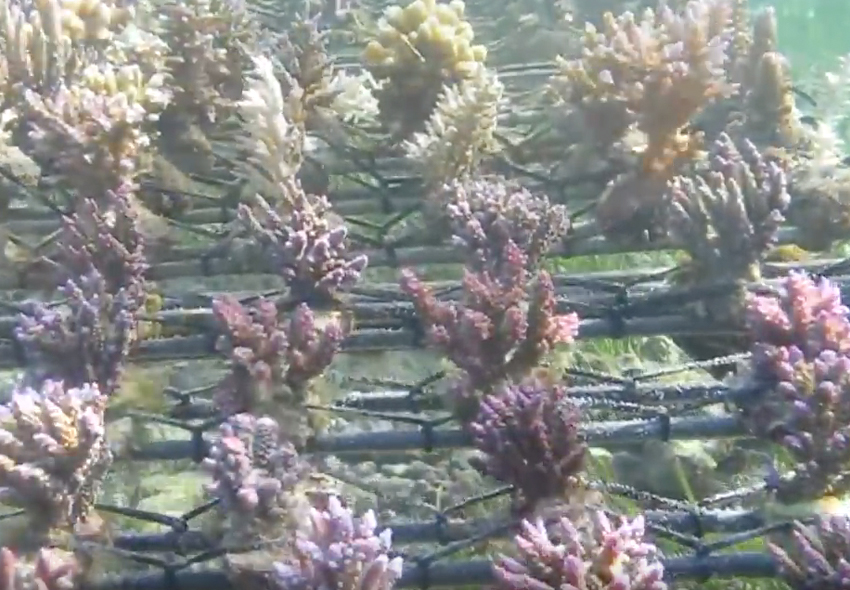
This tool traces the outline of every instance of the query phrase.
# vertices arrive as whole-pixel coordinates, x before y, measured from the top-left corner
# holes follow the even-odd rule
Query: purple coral
[[[261,519],[277,518],[287,507],[287,499],[293,488],[307,474],[307,466],[300,459],[293,445],[282,438],[279,425],[270,417],[257,418],[250,414],[238,414],[229,418],[220,428],[219,436],[212,445],[208,456],[201,465],[212,475],[213,483],[207,488],[210,494],[221,501],[220,506],[224,513],[233,516],[233,526],[250,527]]]
[[[561,496],[572,485],[584,466],[586,446],[581,439],[579,428],[580,414],[577,407],[568,399],[566,388],[530,378],[519,385],[504,385],[482,400],[477,418],[469,426],[474,438],[476,447],[486,455],[484,469],[486,473],[505,483],[515,486],[520,504],[516,509],[523,510],[533,508],[540,500]]]
[[[809,361],[826,349],[842,354],[850,353],[850,324],[847,307],[843,305],[839,287],[825,278],[814,280],[803,272],[792,271],[785,280],[781,296],[751,296],[748,306],[748,326],[764,357],[774,347],[796,346]]]
[[[791,542],[784,548],[772,543],[768,543],[768,549],[777,564],[782,578],[793,590],[843,590],[850,587],[850,518],[842,514],[820,517],[812,528],[798,523],[795,528]]]
[[[484,390],[508,379],[521,379],[558,344],[572,342],[578,331],[579,323],[576,313],[559,315],[556,311],[555,289],[550,276],[546,271],[538,271],[536,281],[529,280],[526,256],[513,241],[504,244],[502,258],[505,262],[501,275],[495,276],[486,271],[479,272],[465,271],[462,297],[459,303],[439,301],[411,270],[402,274],[401,288],[412,298],[419,319],[426,328],[430,344],[443,352],[459,368],[465,372],[466,389]]]
[[[753,349],[753,378],[769,386],[767,393],[754,402],[755,408],[749,408],[754,430],[781,443],[795,460],[794,479],[786,492],[812,498],[829,491],[835,492],[835,487],[846,488],[842,474],[850,458],[850,328],[846,307],[842,305],[838,288],[826,279],[813,280],[803,273],[792,272],[785,281],[784,288],[778,297],[757,295],[750,298],[747,312],[751,334],[756,343]]]
[[[0,547],[0,590],[65,590],[78,587],[79,578],[83,570],[74,555],[68,552],[57,549],[40,549],[35,558],[34,563],[30,564],[19,558],[9,549],[5,547]]]
[[[470,270],[482,270],[499,261],[508,241],[514,242],[525,255],[530,266],[535,267],[552,246],[567,233],[570,223],[566,208],[561,205],[554,205],[544,196],[536,195],[521,187],[497,180],[480,179],[478,180],[456,181],[447,185],[433,199],[441,209],[440,214],[447,215],[454,242],[464,249]]]
[[[67,389],[59,382],[47,382],[38,390],[23,388],[15,392],[10,403],[2,408],[3,426],[0,431],[0,496],[4,501],[24,508],[33,518],[37,527],[71,526],[86,519],[92,507],[101,482],[112,462],[112,456],[105,438],[104,415],[106,397],[93,385]]]
[[[355,518],[351,510],[343,505],[338,497],[332,495],[321,499],[322,505],[310,508],[309,531],[299,533],[295,545],[295,561],[275,563],[273,578],[276,587],[282,590],[311,590],[324,589],[347,590],[391,590],[402,575],[402,557],[390,557],[392,531],[386,528],[376,535],[377,523],[373,510],[369,510],[361,518]]]
[[[63,238],[61,244],[61,260],[72,278],[88,273],[95,268],[103,277],[107,292],[114,294],[125,289],[127,300],[140,309],[144,303],[146,288],[144,274],[148,269],[144,249],[145,242],[136,210],[133,204],[133,184],[125,182],[113,190],[108,190],[98,202],[92,199],[80,199],[76,211],[63,219]]]
[[[548,528],[541,518],[533,522],[525,520],[521,523],[521,532],[515,539],[519,555],[515,558],[503,556],[497,560],[494,566],[498,587],[505,590],[664,590],[668,587],[663,581],[663,567],[657,547],[644,541],[644,519],[640,515],[633,520],[621,519],[614,524],[602,510],[590,513],[586,522],[574,523],[568,518],[562,518]]]
[[[95,383],[103,394],[111,395],[117,388],[136,333],[136,304],[127,290],[121,288],[115,295],[109,292],[103,276],[94,269],[76,281],[68,280],[62,290],[68,301],[56,309],[40,303],[31,303],[27,312],[19,316],[14,336],[21,345],[23,357],[28,369],[27,376],[29,384],[37,387],[46,379],[59,380],[73,387],[80,387],[87,383]]]
[[[224,334],[218,340],[218,349],[230,357],[231,373],[219,389],[216,402],[225,414],[251,410],[258,402],[271,399],[274,386],[286,386],[297,398],[311,379],[319,375],[331,363],[345,335],[339,323],[333,321],[321,326],[307,304],[300,304],[287,319],[282,319],[273,301],[260,299],[251,306],[244,306],[235,297],[225,296],[213,302],[213,312],[223,328]]]
[[[673,239],[681,243],[714,281],[719,272],[737,272],[738,277],[752,264],[759,262],[776,241],[776,235],[790,202],[790,197],[787,191],[785,174],[776,162],[769,161],[746,138],[736,145],[728,135],[722,133],[715,142],[711,154],[708,169],[693,176],[678,176],[671,181],[668,195],[671,201],[670,222]]]
[[[286,281],[292,300],[296,302],[327,303],[336,292],[352,285],[358,281],[368,262],[366,255],[348,256],[347,229],[343,226],[332,228],[328,218],[331,206],[324,197],[311,198],[300,192],[293,197],[292,210],[285,220],[263,199],[257,198],[257,213],[244,205],[239,208],[239,217],[263,249],[277,273]]]

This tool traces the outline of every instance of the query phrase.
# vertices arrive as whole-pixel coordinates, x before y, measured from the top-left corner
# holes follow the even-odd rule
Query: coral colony
[[[683,530],[723,500],[813,507],[821,511],[771,534],[765,551],[738,556],[753,571],[778,575],[793,590],[850,589],[850,516],[818,508],[840,503],[850,491],[850,321],[839,278],[815,278],[801,261],[850,236],[850,173],[832,120],[803,125],[787,60],[776,50],[776,16],[771,8],[751,14],[746,0],[688,0],[628,12],[626,0],[558,2],[545,17],[516,13],[514,2],[417,0],[387,7],[364,29],[371,3],[335,11],[355,29],[325,28],[329,8],[313,19],[309,1],[0,0],[0,139],[2,145],[0,279],[3,289],[30,293],[5,297],[16,316],[0,320],[0,361],[23,370],[0,399],[0,503],[11,511],[0,518],[0,590],[79,590],[180,585],[228,588],[248,580],[272,590],[389,590],[400,587],[493,585],[502,590],[663,590],[712,563]],[[608,478],[596,455],[643,452],[634,440],[660,431],[665,441],[718,430],[748,437],[782,466],[751,494],[736,487],[762,477],[735,473],[719,498],[700,498],[699,509]],[[665,329],[683,351],[712,370],[734,358],[736,377],[707,385],[620,378],[588,362],[577,338],[656,335]],[[149,512],[142,490],[109,492],[132,460],[193,459],[203,477],[197,509],[167,517]],[[392,392],[337,396],[357,373],[377,387],[374,351],[429,346],[445,370],[401,399]],[[564,276],[552,258],[674,247],[682,263],[633,296],[630,268],[606,276]],[[144,378],[143,363],[217,355],[211,383],[142,394],[144,412],[126,401]],[[554,71],[509,63],[518,22],[523,45],[541,40],[537,62],[555,62]],[[159,435],[138,425],[155,420],[193,432],[191,441],[148,440]],[[351,38],[360,43],[361,73],[327,51]],[[123,558],[151,567],[144,577],[99,578]],[[435,283],[428,262],[451,263],[461,278],[447,289]],[[195,278],[227,273],[223,288],[195,289]],[[509,509],[475,520],[479,502],[502,502]],[[131,518],[149,521],[157,532],[119,530]],[[427,399],[427,413],[385,411]],[[396,450],[410,451],[418,442],[427,450],[396,465]],[[850,87],[848,64],[828,88]],[[419,556],[399,544],[443,545]],[[488,561],[454,563],[465,549]],[[445,443],[471,447],[446,459]],[[626,517],[615,492],[636,503]],[[439,520],[411,523],[420,508]],[[390,420],[404,428],[374,430],[374,423]],[[662,535],[683,545],[667,552]],[[800,262],[790,273],[774,261]],[[417,371],[429,361],[412,352]]]

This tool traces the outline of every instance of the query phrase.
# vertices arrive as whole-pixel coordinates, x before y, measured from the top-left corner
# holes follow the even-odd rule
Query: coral
[[[563,100],[581,110],[601,145],[609,145],[623,137],[629,127],[634,124],[646,135],[646,147],[641,156],[641,166],[645,173],[658,173],[668,169],[673,162],[692,151],[692,139],[682,132],[693,116],[711,100],[728,95],[733,88],[726,81],[724,69],[728,39],[729,6],[726,0],[694,0],[678,15],[665,5],[655,11],[648,10],[638,19],[628,11],[617,17],[607,13],[601,32],[591,25],[584,33],[582,57],[575,60],[559,60],[561,71],[552,82]]]
[[[403,561],[401,557],[389,557],[392,531],[386,528],[376,535],[377,523],[374,513],[370,510],[358,518],[354,517],[352,511],[343,505],[337,496],[329,495],[309,510],[309,530],[299,532],[295,545],[295,559],[291,562],[279,562],[275,564],[272,579],[275,588],[282,590],[311,590],[321,588],[344,590],[391,590],[402,573]]]
[[[244,2],[237,0],[192,0],[188,2],[168,2],[158,8],[165,15],[161,35],[168,43],[166,61],[174,89],[174,101],[162,119],[164,135],[185,134],[186,128],[195,125],[204,132],[211,130],[231,113],[243,90],[244,72],[251,66],[246,47],[251,47],[256,34],[255,25]]]
[[[473,435],[476,447],[485,454],[484,472],[500,481],[515,486],[516,508],[521,511],[532,508],[541,500],[562,497],[575,484],[584,464],[586,446],[581,439],[578,427],[580,416],[578,409],[567,396],[564,386],[550,384],[537,379],[527,379],[517,385],[503,385],[482,400],[478,415],[468,427]]]
[[[207,488],[208,493],[220,501],[219,508],[228,518],[229,527],[248,532],[258,532],[262,528],[269,530],[277,523],[291,506],[291,496],[296,485],[306,476],[308,467],[299,457],[293,445],[283,438],[278,423],[269,417],[256,417],[250,414],[241,413],[230,417],[220,428],[218,437],[212,445],[202,466],[212,476],[213,482]]]
[[[31,91],[26,92],[26,114],[31,127],[29,136],[33,158],[40,164],[47,175],[59,175],[84,197],[97,197],[117,188],[137,175],[151,141],[145,127],[152,117],[146,107],[159,108],[168,101],[168,94],[162,90],[162,79],[159,75],[145,81],[140,70],[129,65],[117,70],[108,65],[101,68],[91,66],[82,73],[87,84],[60,85],[56,91],[45,97]]]
[[[135,206],[129,183],[124,183],[114,190],[109,190],[99,199],[80,199],[73,214],[63,218],[62,233],[58,258],[65,268],[70,279],[96,271],[102,276],[105,291],[114,295],[123,291],[132,310],[140,308],[146,296],[147,287],[144,275],[148,269],[145,253],[146,240],[138,216],[139,209]]]
[[[474,34],[471,24],[465,18],[465,4],[460,0],[454,0],[446,4],[431,0],[415,0],[403,8],[394,4],[386,9],[377,26],[378,30],[376,38],[370,40],[363,52],[363,61],[376,80],[384,83],[376,94],[379,104],[381,122],[398,138],[407,138],[411,132],[418,131],[431,115],[444,87],[475,77],[485,65],[486,47],[473,44]]]
[[[255,69],[254,74],[249,80],[241,100],[238,104],[240,111],[245,119],[245,128],[248,134],[247,145],[252,163],[268,174],[273,182],[282,186],[286,186],[293,182],[296,173],[302,164],[305,135],[303,124],[299,125],[295,121],[300,102],[302,91],[293,79],[289,93],[284,94],[280,84],[276,77],[272,62],[264,56],[256,56],[254,60]]]
[[[562,205],[553,205],[546,196],[534,194],[522,187],[498,178],[454,181],[446,185],[429,199],[429,206],[433,216],[440,215],[446,218],[454,243],[460,246],[465,254],[465,261],[469,269],[477,272],[485,270],[495,275],[501,274],[498,265],[508,242],[512,241],[525,254],[529,268],[535,268],[553,245],[566,235],[571,223],[566,208]]]
[[[486,271],[481,272],[465,271],[460,302],[441,302],[409,269],[402,274],[401,288],[413,301],[417,316],[425,327],[430,344],[445,354],[464,374],[458,390],[460,419],[473,418],[478,406],[474,399],[466,399],[475,391],[487,390],[507,379],[521,378],[537,365],[558,344],[571,342],[578,332],[578,319],[575,313],[560,315],[556,314],[554,290],[550,275],[544,271],[539,271],[535,280],[529,281],[526,256],[514,242],[507,241],[500,255],[504,261],[501,276],[494,276]],[[473,415],[466,415],[471,408]]]
[[[697,273],[702,280],[714,281],[723,276],[757,281],[760,275],[758,266],[776,241],[776,234],[791,200],[786,188],[785,173],[777,163],[766,159],[751,142],[745,139],[735,143],[727,134],[721,134],[713,145],[707,169],[688,176],[678,176],[671,180],[668,197],[671,203],[670,226],[674,243],[686,249],[701,271]]]
[[[330,303],[335,292],[354,284],[369,262],[364,254],[352,257],[348,255],[347,230],[344,226],[332,227],[328,218],[331,204],[324,198],[310,198],[299,190],[294,196],[291,213],[285,220],[261,198],[257,197],[255,211],[245,205],[239,208],[239,217],[265,254],[274,272],[283,278],[288,287],[291,302],[307,302],[313,305]]]
[[[20,388],[14,392],[11,402],[2,408],[2,427],[0,431],[0,482],[4,501],[24,508],[30,516],[35,530],[71,526],[86,520],[92,508],[102,480],[111,464],[112,456],[105,438],[104,421],[105,397],[93,384],[78,388],[65,388],[61,382],[47,381],[40,389]]]
[[[231,373],[219,389],[216,399],[217,405],[226,414],[251,410],[259,404],[281,396],[291,397],[290,402],[303,403],[305,387],[311,379],[322,373],[332,360],[345,336],[338,323],[332,322],[319,326],[313,313],[306,305],[299,305],[289,319],[281,320],[274,302],[264,299],[257,300],[251,307],[242,306],[234,297],[222,297],[213,302],[213,313],[224,329],[217,343],[218,350],[230,357]],[[277,391],[282,386],[288,393]]]
[[[88,60],[92,52],[100,49],[127,25],[135,12],[131,6],[120,6],[114,2],[95,0],[63,0],[52,2],[43,1],[31,3],[14,0],[4,0],[0,5],[0,29],[4,43],[4,94],[19,101],[22,88],[37,92],[49,92],[59,83],[67,83]]]
[[[8,547],[1,547],[0,552],[0,590],[67,590],[78,587],[80,575],[82,569],[73,555],[67,552],[56,549],[40,549],[37,554],[32,564],[18,557]]]
[[[468,177],[477,169],[484,158],[498,151],[498,145],[494,136],[500,107],[503,101],[504,88],[495,74],[483,68],[479,74],[444,89],[423,131],[414,133],[411,139],[403,144],[408,157],[420,168],[429,186],[436,187],[459,178]]]
[[[57,308],[34,302],[27,311],[19,316],[14,338],[22,348],[22,355],[27,367],[27,381],[37,387],[46,380],[61,380],[70,387],[82,387],[88,383],[95,383],[105,395],[111,395],[118,387],[131,346],[136,338],[138,305],[124,289],[111,293],[102,275],[94,270],[75,281],[68,280],[63,289],[67,302],[64,306]]]
[[[617,17],[606,13],[601,32],[590,24],[584,34],[581,58],[559,61],[561,71],[553,78],[552,88],[560,100],[575,107],[601,147],[609,148],[632,132],[639,133],[638,170],[623,176],[611,184],[597,206],[596,218],[606,236],[618,240],[643,240],[645,231],[653,238],[654,210],[659,207],[666,183],[681,166],[695,155],[701,144],[701,135],[688,130],[688,125],[700,111],[714,100],[730,96],[735,87],[727,81],[725,68],[730,12],[727,0],[693,0],[678,14],[665,4],[655,11],[648,10],[638,19],[629,11]]]
[[[689,258],[671,278],[674,284],[695,287],[715,285],[719,282],[752,282],[762,279],[761,267],[776,242],[776,235],[790,200],[784,172],[777,163],[768,160],[746,139],[735,142],[726,134],[721,134],[714,143],[708,161],[692,174],[677,176],[670,182],[667,197],[669,201],[668,224],[671,242],[689,253]],[[744,290],[732,288],[727,296],[714,292],[706,297],[699,297],[687,308],[701,320],[728,327],[727,334],[708,337],[701,335],[677,335],[672,339],[694,359],[700,361],[745,352],[751,343],[744,333]],[[728,365],[713,367],[712,372],[719,378],[736,367]]]
[[[749,328],[753,339],[752,378],[766,386],[767,390],[762,396],[743,404],[755,432],[779,442],[788,452],[793,462],[793,479],[780,483],[779,496],[788,501],[812,500],[828,493],[840,494],[848,489],[845,473],[850,457],[850,324],[847,307],[842,304],[838,288],[825,279],[815,281],[800,273],[792,273],[785,281],[783,292],[777,297],[764,295],[751,297],[748,307]]]
[[[555,590],[565,588],[580,590],[664,590],[668,587],[663,581],[663,568],[657,548],[644,540],[644,519],[640,516],[633,520],[621,519],[613,523],[603,511],[590,513],[588,522],[574,523],[564,517],[548,528],[540,518],[535,522],[522,521],[520,533],[515,539],[519,554],[518,558],[503,556],[494,564],[498,587],[507,590]]]
[[[778,566],[782,579],[794,590],[837,590],[845,588],[850,584],[850,519],[844,515],[821,516],[813,527],[796,524],[790,547],[784,548],[769,542],[768,548]]]

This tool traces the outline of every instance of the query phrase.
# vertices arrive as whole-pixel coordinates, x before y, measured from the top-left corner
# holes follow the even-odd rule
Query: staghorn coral
[[[408,158],[419,166],[430,187],[438,187],[453,180],[470,176],[478,167],[484,158],[499,150],[494,136],[500,107],[503,101],[504,88],[495,73],[482,69],[478,74],[451,86],[445,87],[423,131],[414,133],[410,141],[405,141],[404,146]]]
[[[439,215],[445,219],[454,242],[464,250],[466,263],[472,271],[488,271],[496,275],[500,274],[499,264],[507,242],[511,241],[519,247],[526,257],[529,268],[536,268],[550,248],[565,236],[571,224],[566,208],[562,205],[553,205],[546,196],[534,194],[520,186],[498,178],[483,178],[464,181],[457,180],[443,186],[441,190],[428,199],[432,217]]]
[[[309,381],[323,372],[339,349],[344,334],[338,323],[330,322],[323,326],[318,326],[313,312],[305,304],[299,305],[288,319],[281,319],[274,302],[261,298],[250,307],[244,306],[234,297],[222,297],[213,302],[213,312],[223,328],[224,333],[217,342],[217,349],[230,357],[230,374],[220,387],[216,397],[217,406],[226,414],[253,410],[262,404],[287,399],[287,404],[299,406],[305,402]]]
[[[463,373],[456,390],[457,411],[462,420],[472,419],[477,411],[477,395],[506,380],[521,378],[537,365],[556,345],[571,342],[578,331],[578,319],[575,313],[558,315],[551,277],[546,271],[539,271],[535,280],[530,280],[526,256],[514,242],[507,241],[500,255],[503,261],[500,275],[466,270],[463,281],[463,291],[459,302],[441,302],[409,269],[402,273],[401,288],[413,301],[417,316],[425,328],[429,344],[443,352]]]
[[[337,496],[331,495],[317,501],[317,505],[310,508],[307,531],[299,531],[295,546],[295,558],[291,561],[283,561],[275,564],[272,579],[273,587],[280,590],[310,590],[324,588],[342,590],[391,590],[402,575],[403,561],[401,557],[390,557],[392,530],[386,528],[376,535],[377,523],[373,510],[356,519],[350,509],[344,506]]]
[[[602,510],[590,513],[588,521],[575,523],[566,517],[547,527],[541,518],[535,522],[522,521],[520,534],[514,539],[520,554],[517,558],[502,556],[494,565],[498,588],[506,590],[555,590],[567,588],[577,590],[664,590],[668,587],[663,581],[663,568],[657,548],[644,540],[644,520],[641,515],[632,520],[618,518],[614,523]]]
[[[68,590],[78,587],[81,581],[82,568],[72,554],[61,550],[43,548],[39,550],[32,564],[18,557],[8,547],[1,547],[0,552],[0,590]]]
[[[793,590],[837,590],[845,588],[850,584],[850,519],[845,515],[820,516],[814,526],[810,527],[797,522],[789,548],[784,548],[772,543],[768,543],[768,549],[777,564],[782,579]]]
[[[632,238],[651,229],[654,222],[653,209],[658,207],[666,182],[683,163],[691,159],[699,148],[701,136],[687,129],[693,118],[713,100],[730,96],[735,87],[727,81],[725,69],[730,11],[727,0],[693,0],[678,14],[665,4],[654,11],[648,10],[638,19],[629,11],[617,17],[607,13],[600,32],[590,24],[584,34],[582,57],[559,61],[561,71],[552,79],[552,88],[560,100],[578,109],[599,146],[607,149],[625,138],[630,131],[639,133],[638,170],[619,179],[610,186],[597,207],[596,217],[605,235],[615,239]]]
[[[290,302],[307,302],[313,305],[326,305],[332,301],[336,292],[352,285],[359,279],[368,262],[366,255],[348,256],[347,228],[342,225],[332,228],[329,220],[330,204],[324,197],[309,198],[302,190],[293,195],[292,212],[284,220],[263,198],[257,197],[254,211],[247,206],[240,206],[238,216],[267,258],[274,273],[282,277],[288,286]]]
[[[755,432],[779,442],[788,452],[794,463],[792,480],[780,482],[779,494],[782,499],[795,501],[816,499],[828,493],[839,494],[849,488],[845,473],[850,457],[850,343],[850,324],[847,307],[841,304],[840,290],[826,279],[813,280],[802,273],[792,272],[787,278],[779,296],[752,295],[748,303],[748,326],[754,342],[751,377],[766,390],[760,397],[740,402]]]
[[[376,37],[369,41],[362,54],[362,60],[377,81],[383,83],[376,95],[379,105],[381,122],[395,137],[403,139],[421,128],[431,115],[444,88],[479,75],[486,58],[486,47],[473,44],[474,34],[471,24],[464,18],[466,5],[460,0],[453,0],[449,3],[439,3],[435,0],[415,0],[403,8],[395,4],[387,8],[378,23]]]
[[[515,486],[515,509],[521,512],[532,509],[542,500],[553,498],[563,498],[566,492],[578,483],[577,478],[583,468],[586,448],[578,430],[580,415],[578,408],[568,399],[565,387],[530,378],[516,385],[504,384],[482,399],[477,417],[468,426],[474,438],[475,446],[486,455],[483,465],[484,472],[500,481]]]
[[[0,430],[0,484],[4,501],[24,508],[30,516],[34,531],[44,532],[55,527],[70,527],[85,521],[93,507],[101,482],[112,462],[112,456],[105,438],[104,413],[107,398],[93,385],[67,389],[61,382],[47,381],[38,389],[20,388],[15,391],[10,403],[2,408],[2,426]]]
[[[228,534],[242,534],[263,536],[263,532],[275,535],[275,527],[293,506],[293,494],[295,486],[306,476],[308,467],[299,457],[293,445],[283,438],[278,423],[270,417],[257,417],[250,414],[242,413],[230,417],[219,429],[219,436],[212,444],[207,457],[201,465],[212,477],[213,483],[207,486],[207,493],[220,501],[218,507],[227,518]]]

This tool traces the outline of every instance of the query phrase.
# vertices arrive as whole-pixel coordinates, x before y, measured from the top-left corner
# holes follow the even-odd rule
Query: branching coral
[[[775,245],[776,235],[790,201],[784,172],[777,163],[766,159],[747,139],[736,143],[722,133],[712,148],[708,169],[691,176],[678,176],[670,183],[669,196],[671,203],[671,232],[675,241],[683,246],[700,269],[696,274],[708,281],[715,281],[721,276],[757,280],[760,276],[759,264],[771,247]]]
[[[370,510],[359,518],[355,518],[351,510],[343,505],[338,497],[331,495],[310,509],[308,530],[300,532],[295,544],[295,559],[291,562],[277,562],[271,579],[275,588],[282,590],[310,590],[320,588],[332,588],[340,590],[391,590],[401,576],[403,564],[402,557],[390,557],[392,531],[386,528],[376,535],[377,523],[374,513]]]
[[[404,8],[394,5],[386,9],[378,24],[377,37],[369,42],[363,53],[363,61],[376,80],[384,83],[377,93],[382,123],[399,138],[406,138],[412,132],[420,129],[431,114],[444,87],[478,76],[486,58],[486,47],[473,44],[474,34],[471,24],[464,18],[465,6],[461,0],[454,0],[446,5],[435,0],[415,0]]]
[[[777,297],[764,295],[751,297],[748,307],[749,329],[754,342],[752,377],[769,388],[764,395],[743,405],[756,432],[782,443],[795,463],[793,479],[782,484],[779,495],[790,500],[816,499],[827,493],[840,493],[849,488],[845,473],[850,457],[850,324],[847,307],[842,305],[839,289],[825,279],[816,281],[796,271],[786,278],[782,293]]]
[[[242,91],[244,71],[251,65],[245,48],[251,46],[256,34],[255,27],[246,5],[238,0],[192,0],[188,2],[169,2],[159,8],[165,15],[161,36],[167,40],[169,49],[166,60],[170,77],[173,81],[175,93],[173,103],[162,119],[169,136],[177,135],[177,141],[183,140],[189,128],[195,127],[208,132],[231,112]]]
[[[520,512],[534,508],[540,500],[563,497],[566,492],[578,482],[577,478],[583,467],[586,448],[578,430],[580,415],[578,409],[567,396],[566,388],[536,379],[528,379],[517,385],[503,385],[482,400],[478,417],[468,426],[474,437],[476,447],[485,454],[484,471],[498,480],[515,486],[516,501],[515,508]]]
[[[61,308],[52,308],[39,303],[32,303],[26,313],[20,315],[15,337],[20,345],[28,371],[27,380],[36,386],[48,379],[62,380],[69,386],[80,387],[87,383],[97,383],[105,395],[109,395],[117,390],[131,346],[136,337],[138,306],[124,289],[114,294],[109,291],[102,275],[95,270],[74,281],[67,281],[62,292],[69,300]]]
[[[676,284],[695,287],[723,282],[748,282],[761,280],[761,267],[768,253],[775,244],[776,235],[790,200],[786,187],[785,174],[778,164],[768,160],[747,140],[734,142],[725,134],[721,134],[714,144],[708,162],[692,175],[678,176],[671,181],[667,196],[670,202],[668,225],[673,243],[688,251],[689,259],[673,277]],[[697,361],[745,352],[750,344],[744,333],[744,291],[733,288],[728,296],[712,295],[705,300],[699,299],[691,308],[696,316],[705,321],[728,327],[729,335],[712,337],[677,335],[673,340]],[[731,366],[717,366],[712,371],[718,378],[728,372]]]
[[[458,389],[458,411],[463,419],[472,419],[477,411],[477,391],[485,391],[503,381],[521,378],[537,365],[558,344],[571,342],[579,329],[577,314],[557,315],[554,288],[549,273],[540,270],[535,280],[530,281],[527,257],[513,241],[507,241],[499,255],[503,261],[500,275],[466,270],[463,281],[463,293],[458,303],[439,301],[411,270],[402,274],[402,290],[412,298],[419,319],[425,327],[431,345],[442,351],[464,374]]]
[[[430,187],[438,187],[445,183],[471,175],[478,167],[484,158],[499,150],[494,136],[504,88],[495,73],[482,69],[480,73],[457,84],[445,87],[423,132],[416,132],[411,139],[404,144],[409,159],[417,163]]]
[[[644,540],[644,518],[640,517],[613,523],[603,511],[590,513],[588,522],[573,523],[566,517],[548,528],[541,519],[534,522],[522,521],[520,534],[515,539],[519,553],[517,558],[503,556],[494,565],[499,588],[506,590],[556,590],[561,589],[586,590],[664,590],[668,587],[663,581],[663,568],[657,548]]]
[[[250,414],[233,415],[221,426],[218,439],[212,444],[207,458],[202,465],[212,476],[214,482],[206,489],[212,496],[220,500],[219,507],[228,518],[228,528],[248,534],[262,534],[263,530],[272,532],[291,507],[293,490],[307,473],[308,466],[301,461],[293,445],[282,438],[279,425],[269,417],[258,418]]]
[[[0,35],[4,43],[4,96],[20,99],[20,91],[26,89],[40,93],[50,91],[59,83],[68,83],[86,62],[92,50],[103,50],[105,43],[126,26],[133,15],[135,9],[108,1],[92,0],[43,0],[31,3],[14,0],[4,0],[0,5]]]
[[[223,297],[213,302],[213,312],[223,327],[224,334],[219,338],[218,349],[230,357],[231,372],[220,388],[216,400],[219,407],[225,414],[255,410],[259,404],[267,403],[283,396],[291,399],[286,403],[299,405],[305,401],[307,384],[330,364],[345,335],[338,324],[332,321],[322,327],[317,326],[315,316],[306,305],[299,305],[289,319],[282,320],[273,301],[261,299],[251,307],[242,306],[234,297]]]
[[[303,91],[294,83],[288,94],[284,94],[280,84],[276,77],[272,62],[263,56],[256,56],[254,60],[255,70],[238,105],[246,123],[245,128],[249,135],[246,146],[251,154],[252,162],[261,170],[265,171],[274,183],[286,190],[291,184],[302,162],[305,137],[305,127],[294,122],[295,114],[300,107],[299,102]]]
[[[149,146],[149,138],[142,129],[148,115],[141,102],[131,102],[129,94],[122,91],[111,92],[109,86],[103,86],[103,92],[79,85],[63,86],[46,98],[32,92],[27,93],[27,114],[32,126],[30,137],[34,159],[41,164],[48,175],[59,175],[84,197],[98,197],[128,181],[132,181],[137,173],[144,150]],[[103,72],[88,72],[93,79],[104,76]],[[96,88],[101,82],[95,79],[91,82]],[[127,84],[132,85],[132,78],[128,78]]]
[[[79,387],[86,383],[96,383],[104,394],[111,395],[116,389],[131,347],[137,337],[138,315],[145,303],[147,286],[143,274],[147,269],[141,236],[127,191],[121,190],[117,192],[108,191],[100,206],[94,200],[82,199],[74,215],[65,217],[59,261],[65,266],[63,292],[68,301],[55,309],[34,301],[20,318],[15,336],[29,369],[29,377],[36,384],[46,378],[63,380],[67,385]]]
[[[726,79],[725,64],[728,39],[729,3],[725,0],[692,0],[679,15],[665,5],[655,11],[647,10],[639,20],[629,11],[618,17],[606,14],[601,32],[590,25],[584,35],[582,58],[560,61],[561,72],[553,79],[553,87],[562,100],[578,109],[600,145],[606,148],[621,140],[631,128],[636,128],[646,140],[639,154],[639,171],[622,178],[610,188],[597,208],[597,219],[609,236],[650,229],[635,223],[636,214],[658,206],[666,182],[683,162],[691,158],[699,146],[700,137],[686,130],[692,118],[714,99],[729,96],[735,88]]]
[[[288,287],[291,301],[326,305],[337,291],[354,284],[360,277],[368,262],[366,255],[348,256],[347,229],[343,226],[332,227],[328,215],[331,206],[325,198],[311,198],[299,190],[294,196],[290,216],[284,219],[261,198],[257,197],[256,213],[246,206],[239,207],[239,216],[267,257],[274,272],[283,278]]]
[[[80,388],[66,388],[59,382],[46,382],[37,390],[27,388],[16,390],[9,404],[2,409],[2,426],[0,430],[0,483],[4,501],[23,507],[31,517],[35,530],[45,531],[54,527],[72,526],[86,519],[92,508],[102,480],[113,459],[105,439],[104,418],[106,399],[95,386],[87,385]]]
[[[564,205],[553,205],[546,196],[534,194],[522,187],[500,179],[493,178],[462,181],[454,181],[446,185],[428,200],[432,217],[440,216],[447,219],[453,241],[463,249],[468,267],[474,271],[487,271],[499,276],[502,270],[498,267],[507,244],[510,240],[519,247],[526,257],[529,268],[535,268],[550,248],[566,235],[570,225],[568,213]]]
[[[850,584],[850,519],[842,515],[820,517],[812,528],[798,523],[789,548],[784,548],[769,542],[768,548],[779,568],[782,579],[794,590],[837,590],[845,588]]]
[[[81,568],[74,556],[67,552],[55,549],[41,549],[35,558],[34,563],[30,564],[16,556],[9,548],[3,546],[0,550],[0,590],[66,590],[77,587],[80,580]]]

